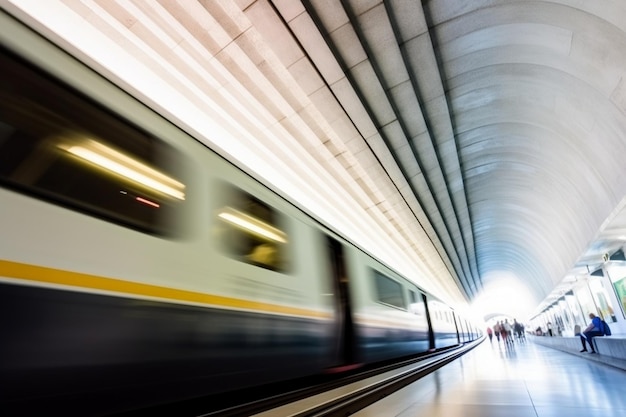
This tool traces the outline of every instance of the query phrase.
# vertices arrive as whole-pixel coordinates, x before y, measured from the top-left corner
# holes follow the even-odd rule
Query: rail
[[[331,379],[319,379],[315,382],[308,381],[307,384],[290,383],[281,387],[263,387],[253,390],[254,400],[250,392],[235,396],[235,400],[222,398],[217,400],[213,397],[200,398],[125,412],[114,417],[133,417],[157,415],[175,415],[179,417],[289,417],[313,417],[345,415],[355,412],[371,404],[445,365],[466,353],[482,342],[484,338],[458,346],[374,368],[368,368],[356,371],[350,375]],[[233,397],[230,394],[222,397]]]
[[[286,417],[323,417],[352,414],[393,393],[407,385],[436,370],[466,353],[481,343],[484,339],[475,341],[410,364],[356,381],[352,383],[311,396],[253,415],[253,417],[274,417],[278,415]],[[213,417],[219,414],[206,414],[201,417]]]

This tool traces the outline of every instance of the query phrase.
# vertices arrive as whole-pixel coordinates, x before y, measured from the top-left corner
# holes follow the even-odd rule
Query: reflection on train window
[[[373,269],[375,279],[375,283],[379,302],[393,306],[405,309],[406,307],[405,301],[403,295],[403,289],[401,284]]]
[[[224,204],[217,212],[217,229],[222,248],[229,256],[244,262],[275,271],[286,272],[287,268],[287,253],[288,237],[284,226],[285,220],[282,214],[258,199],[238,188],[225,185],[223,194],[225,198]]]
[[[0,52],[0,183],[13,189],[145,232],[162,235],[171,235],[175,233],[172,220],[186,198],[185,186],[178,178],[177,169],[183,165],[180,155],[165,143],[137,129],[60,83],[37,72],[6,53]]]
[[[409,307],[409,312],[416,315],[420,316],[425,315],[425,307],[422,298],[417,295],[415,291],[409,289],[409,298],[410,302]]]
[[[438,301],[434,300],[429,300],[429,308],[431,313],[431,317],[435,320],[439,322],[444,322],[453,323],[451,320],[451,311],[449,307],[442,303]]]

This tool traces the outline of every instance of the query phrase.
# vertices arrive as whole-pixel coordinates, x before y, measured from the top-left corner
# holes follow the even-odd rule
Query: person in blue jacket
[[[589,317],[591,321],[588,327],[584,330],[580,336],[583,349],[579,352],[587,352],[586,342],[589,342],[592,354],[596,352],[593,345],[592,341],[593,337],[600,336],[604,335],[603,330],[602,320],[593,313],[589,313]]]

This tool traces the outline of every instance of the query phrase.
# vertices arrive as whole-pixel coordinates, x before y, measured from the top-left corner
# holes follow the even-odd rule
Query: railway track
[[[253,391],[225,395],[220,398],[208,397],[116,415],[120,417],[131,417],[151,415],[174,415],[182,417],[320,417],[346,416],[366,407],[458,358],[481,343],[483,338],[474,342],[437,352],[376,368],[358,370],[350,375],[339,378],[327,378],[323,380],[294,382],[288,385],[278,385]]]

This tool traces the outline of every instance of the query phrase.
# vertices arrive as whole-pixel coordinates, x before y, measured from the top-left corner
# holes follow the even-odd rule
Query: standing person
[[[521,324],[514,319],[513,326],[513,330],[517,339],[520,340],[522,337],[522,328]]]
[[[486,330],[489,338],[490,343],[492,343],[493,333],[492,328],[488,326]]]
[[[504,340],[506,344],[512,344],[513,342],[512,331],[512,327],[506,318],[504,323],[503,323],[501,332],[503,336],[503,340]]]
[[[587,352],[586,342],[589,342],[592,354],[596,353],[592,340],[594,337],[603,335],[603,327],[601,319],[594,314],[589,312],[589,317],[591,321],[587,328],[583,331],[580,337],[583,349],[579,352]]]
[[[500,335],[501,329],[500,322],[496,322],[496,323],[493,330],[497,339],[498,343],[500,342]]]
[[[552,326],[551,322],[548,322],[547,325],[547,330],[549,334],[549,336],[553,336]]]

